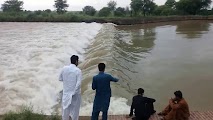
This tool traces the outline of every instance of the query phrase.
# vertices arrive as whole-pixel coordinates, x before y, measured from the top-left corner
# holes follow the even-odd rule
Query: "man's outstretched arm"
[[[117,82],[120,80],[116,78],[111,76],[110,74],[110,81]]]
[[[155,99],[146,97],[146,102],[149,103],[153,103],[157,101]]]

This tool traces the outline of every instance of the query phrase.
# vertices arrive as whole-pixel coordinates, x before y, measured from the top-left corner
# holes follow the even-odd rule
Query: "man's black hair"
[[[72,64],[76,64],[77,60],[78,62],[79,57],[76,55],[72,55],[70,59],[71,63]]]
[[[99,63],[98,67],[99,71],[105,71],[105,67],[106,67],[104,63]]]
[[[182,93],[181,91],[178,91],[174,92],[174,95],[179,98],[182,99],[183,98]]]
[[[143,95],[144,93],[144,89],[140,88],[138,90],[138,94]]]

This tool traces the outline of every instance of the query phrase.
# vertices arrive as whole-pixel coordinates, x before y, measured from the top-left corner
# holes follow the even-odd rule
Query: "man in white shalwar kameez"
[[[71,60],[71,64],[68,66],[66,66],[63,68],[59,78],[59,80],[63,82],[63,88],[62,105],[62,120],[69,120],[71,116],[72,120],[78,120],[79,118],[79,113],[81,101],[81,87],[82,75],[81,70],[77,67],[78,63],[78,56],[74,55],[69,59]]]

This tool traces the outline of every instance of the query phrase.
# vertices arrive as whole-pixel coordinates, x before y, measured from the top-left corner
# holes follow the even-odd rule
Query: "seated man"
[[[154,109],[153,103],[155,102],[155,99],[148,98],[143,96],[144,92],[145,91],[141,88],[139,88],[138,91],[138,95],[134,96],[133,99],[131,107],[131,111],[130,112],[129,117],[133,116],[133,110],[135,114],[135,118],[132,119],[141,120],[148,120],[150,116],[156,112]]]
[[[189,108],[187,103],[184,98],[183,99],[182,92],[180,91],[176,91],[175,93],[174,91],[175,98],[170,100],[169,103],[169,104],[163,111],[158,114],[159,115],[163,116],[163,119],[161,120],[188,120],[190,115]]]

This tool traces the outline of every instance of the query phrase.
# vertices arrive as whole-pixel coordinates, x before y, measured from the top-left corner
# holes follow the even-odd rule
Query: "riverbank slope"
[[[17,15],[5,15],[1,13],[0,16],[0,22],[83,22],[90,23],[94,22],[99,23],[113,23],[117,25],[127,25],[142,24],[153,23],[166,22],[177,21],[196,20],[213,20],[213,16],[157,16],[139,17],[111,17],[113,18],[107,17],[93,17],[83,16],[64,14],[66,15],[55,15],[46,17],[38,16],[33,16],[21,15],[23,16]]]
[[[113,23],[117,25],[129,25],[140,24],[155,23],[164,22],[179,21],[196,20],[207,20],[211,21],[213,20],[213,16],[173,16],[159,17],[153,16],[155,17],[149,17],[133,18],[114,18],[100,19],[102,18],[91,20],[86,20],[81,22],[83,22],[92,23],[90,22],[105,23]]]

